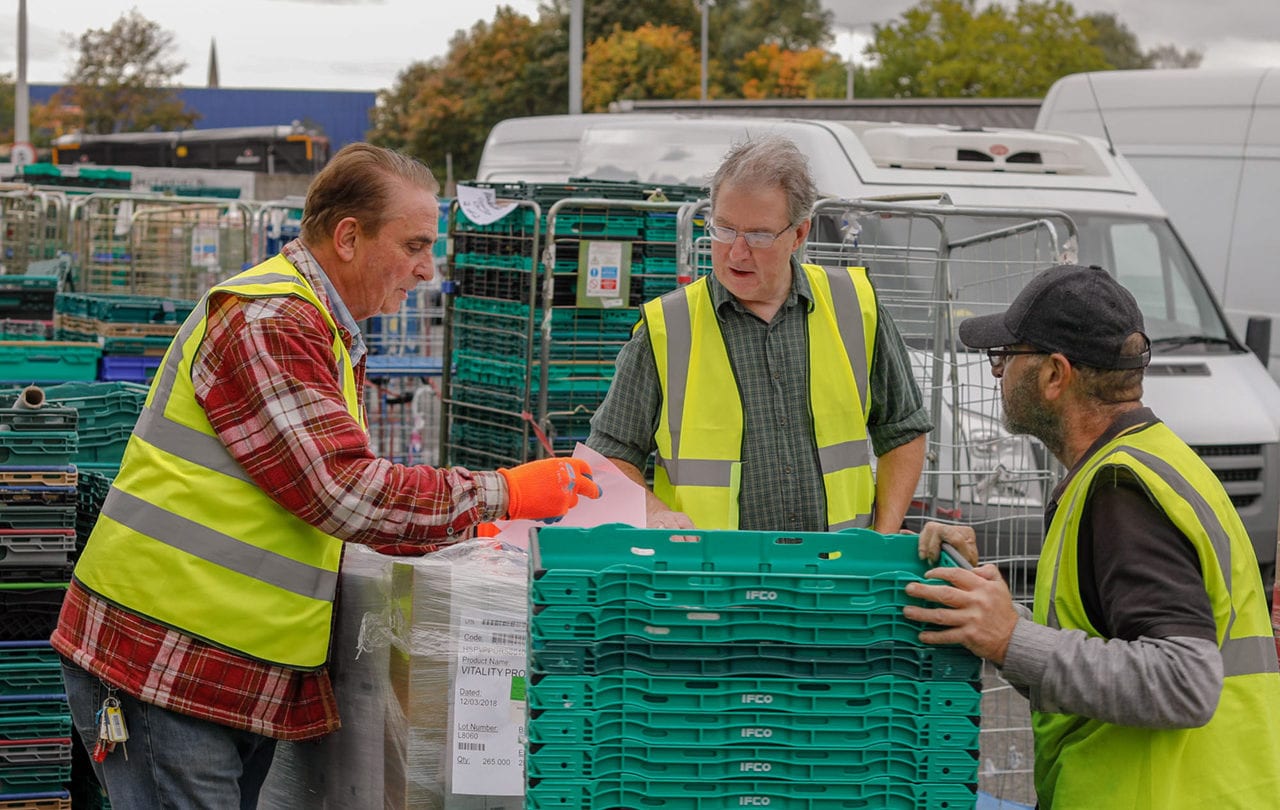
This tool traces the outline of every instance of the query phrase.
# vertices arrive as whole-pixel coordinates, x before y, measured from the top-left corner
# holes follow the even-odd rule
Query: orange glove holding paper
[[[510,469],[498,469],[507,482],[509,502],[506,519],[541,519],[561,517],[578,502],[579,497],[598,498],[601,492],[593,479],[591,468],[587,462],[577,458],[549,458],[526,463]]]

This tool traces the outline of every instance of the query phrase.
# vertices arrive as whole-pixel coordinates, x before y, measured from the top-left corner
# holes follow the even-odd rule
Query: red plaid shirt
[[[391,554],[419,554],[462,538],[478,522],[496,519],[505,508],[505,490],[498,473],[399,465],[371,455],[367,434],[347,411],[325,321],[311,305],[294,297],[249,300],[221,294],[209,301],[208,332],[192,364],[197,398],[221,440],[258,486],[290,511],[329,534]],[[150,621],[94,596],[73,580],[51,641],[58,651],[94,675],[140,699],[171,710],[278,739],[299,740],[321,736],[340,727],[337,707],[327,670],[303,672],[251,660]],[[283,252],[308,280],[326,306],[331,307],[317,262],[297,241]],[[364,359],[356,365],[357,386],[364,386]],[[344,328],[341,335],[350,348],[351,336]]]

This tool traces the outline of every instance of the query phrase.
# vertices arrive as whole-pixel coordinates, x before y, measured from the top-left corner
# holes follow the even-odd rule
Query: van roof
[[[1255,68],[1128,70],[1073,74],[1059,79],[1048,91],[1037,120],[1036,129],[1074,131],[1111,139],[1119,146],[1182,146],[1198,144],[1209,149],[1249,143],[1260,146],[1280,147],[1280,68]]]
[[[1110,155],[1100,140],[1075,134],[1009,129],[971,129],[934,125],[753,117],[695,117],[683,115],[630,113],[509,119],[495,127],[485,148],[478,180],[562,181],[573,176],[658,183],[706,185],[731,144],[772,132],[793,139],[809,159],[821,193],[830,196],[863,196],[946,191],[959,204],[1016,205],[1032,199],[1038,207],[1053,207],[1056,191],[1095,196],[1081,206],[1096,209],[1128,208],[1136,213],[1162,213],[1127,163]],[[1109,202],[1097,195],[1119,198]]]

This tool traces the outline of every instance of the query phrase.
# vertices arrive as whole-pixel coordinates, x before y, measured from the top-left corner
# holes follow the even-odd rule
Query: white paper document
[[[609,460],[583,444],[578,443],[572,457],[583,459],[591,465],[594,480],[601,489],[601,495],[598,499],[580,498],[577,505],[568,511],[564,517],[552,525],[568,527],[591,527],[614,523],[621,523],[638,527],[646,526],[645,490],[626,476]],[[530,528],[548,525],[542,521],[527,520],[495,521],[499,531],[497,539],[517,547],[527,548]]]
[[[468,218],[474,223],[480,225],[487,225],[501,219],[516,208],[518,204],[514,202],[498,205],[494,190],[490,188],[479,188],[462,185],[457,185],[456,192],[459,205]]]

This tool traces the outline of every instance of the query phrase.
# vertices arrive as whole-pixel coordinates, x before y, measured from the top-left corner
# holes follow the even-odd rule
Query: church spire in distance
[[[211,44],[209,56],[207,86],[210,88],[219,88],[219,79],[216,48],[216,39],[211,37]]]

